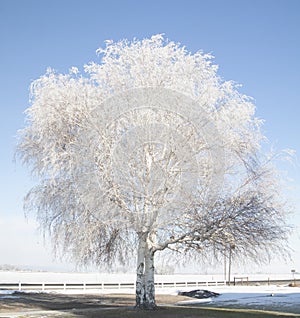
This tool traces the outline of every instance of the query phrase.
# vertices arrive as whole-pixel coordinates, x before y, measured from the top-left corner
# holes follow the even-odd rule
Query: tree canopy
[[[115,261],[125,263],[130,251],[137,252],[137,306],[155,308],[154,287],[154,252],[170,248],[178,251],[222,254],[228,244],[233,244],[240,254],[254,257],[271,246],[280,247],[286,238],[285,206],[277,197],[278,185],[272,165],[262,157],[261,144],[264,138],[261,132],[262,121],[255,117],[255,107],[250,98],[240,93],[233,81],[223,81],[217,74],[217,66],[212,64],[212,56],[201,52],[191,53],[179,44],[166,40],[159,34],[148,39],[116,42],[106,41],[106,47],[97,51],[102,61],[85,65],[83,75],[73,66],[68,74],[60,74],[50,69],[31,84],[31,105],[27,110],[27,125],[20,133],[18,152],[23,162],[29,165],[41,182],[28,193],[25,202],[26,209],[37,211],[37,218],[44,231],[49,234],[55,246],[78,262],[85,264],[109,264]]]

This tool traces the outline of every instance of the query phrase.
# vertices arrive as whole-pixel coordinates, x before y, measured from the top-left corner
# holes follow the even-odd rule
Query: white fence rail
[[[27,290],[38,291],[55,291],[78,290],[86,291],[89,290],[114,290],[135,289],[135,283],[77,283],[65,283],[57,282],[59,283],[47,282],[19,282],[17,283],[0,283],[0,290],[3,289],[23,291]],[[159,282],[155,283],[156,289],[171,288],[197,287],[210,286],[222,286],[226,285],[226,281],[220,281],[194,282],[187,281],[183,282]]]

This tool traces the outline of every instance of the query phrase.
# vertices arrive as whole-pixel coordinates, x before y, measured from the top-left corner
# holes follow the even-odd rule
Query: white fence
[[[135,274],[118,274],[96,273],[62,273],[40,272],[18,272],[0,271],[0,290],[4,289],[24,291],[56,291],[61,292],[65,291],[84,292],[104,292],[109,290],[116,292],[133,292],[135,288]],[[213,275],[193,275],[178,274],[174,275],[155,275],[156,289],[162,292],[168,289],[197,288],[201,288],[226,285],[223,275],[219,274]],[[299,275],[297,273],[292,276],[289,274],[275,274],[269,275],[265,274],[251,275],[247,275],[241,274],[237,275],[233,275],[231,284],[245,285],[250,284],[281,284],[297,280],[299,283]]]
[[[135,290],[135,283],[77,283],[71,283],[40,282],[34,282],[2,283],[0,281],[0,290],[3,289],[15,290],[22,291],[26,290],[37,291],[56,291],[79,290],[83,291],[116,290]],[[221,286],[226,285],[226,281],[216,281],[196,282],[187,281],[183,282],[159,282],[155,283],[156,289],[175,288],[180,288],[189,287],[191,288],[209,286]]]

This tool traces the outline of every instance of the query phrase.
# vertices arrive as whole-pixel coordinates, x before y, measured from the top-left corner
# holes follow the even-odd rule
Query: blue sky
[[[199,50],[211,53],[215,56],[214,62],[219,65],[219,73],[225,80],[233,80],[243,85],[240,91],[253,97],[257,107],[257,116],[265,119],[264,132],[277,149],[292,148],[300,153],[299,127],[300,103],[300,1],[282,0],[159,0],[144,1],[134,0],[107,1],[95,0],[25,0],[0,0],[0,109],[1,113],[0,138],[1,153],[0,162],[1,175],[0,192],[0,263],[6,263],[43,266],[61,266],[59,262],[51,262],[50,250],[43,247],[43,239],[36,232],[32,219],[25,220],[22,208],[22,199],[32,184],[27,168],[13,162],[16,131],[24,126],[24,111],[28,106],[30,82],[44,74],[48,65],[60,72],[65,72],[72,66],[81,67],[91,61],[98,61],[95,51],[108,39],[119,40],[125,38],[131,39],[135,37],[141,39],[159,33],[164,33],[167,38],[183,44],[192,52]],[[294,179],[292,190],[285,190],[289,201],[295,204],[295,215],[292,220],[296,226],[300,226],[300,169],[296,162],[296,166],[279,165],[289,171],[289,177]],[[292,256],[293,260],[284,264],[276,260],[272,260],[271,267],[288,273],[293,266],[300,272],[299,234],[295,233],[291,239],[291,245],[296,251]]]

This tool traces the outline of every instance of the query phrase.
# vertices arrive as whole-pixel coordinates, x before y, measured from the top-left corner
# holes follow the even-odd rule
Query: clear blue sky
[[[39,265],[50,265],[49,250],[45,251],[41,237],[36,234],[32,221],[25,222],[22,206],[22,199],[33,183],[26,168],[14,163],[13,159],[16,131],[24,125],[24,111],[28,106],[28,90],[30,83],[44,73],[49,66],[61,72],[65,72],[72,66],[82,67],[85,63],[98,60],[95,52],[98,47],[103,46],[106,39],[143,38],[162,32],[171,40],[182,43],[192,52],[199,50],[212,53],[215,57],[215,63],[219,65],[219,73],[225,80],[233,80],[243,85],[241,91],[253,97],[257,106],[257,116],[265,120],[264,133],[279,149],[290,147],[300,153],[299,126],[300,102],[300,0],[153,0],[149,1],[131,0],[80,0],[18,0],[0,0],[0,103],[1,117],[0,134],[1,148],[0,167],[1,171],[0,194],[0,263]],[[294,190],[286,190],[290,201],[295,202],[296,210],[293,220],[296,226],[300,226],[300,175],[299,166],[291,167],[281,165],[289,171],[289,176],[294,179]],[[291,240],[291,245],[296,251],[293,255],[293,262],[281,264],[274,260],[271,265],[282,271],[289,272],[293,266],[300,272],[300,263],[299,234],[295,234]]]

